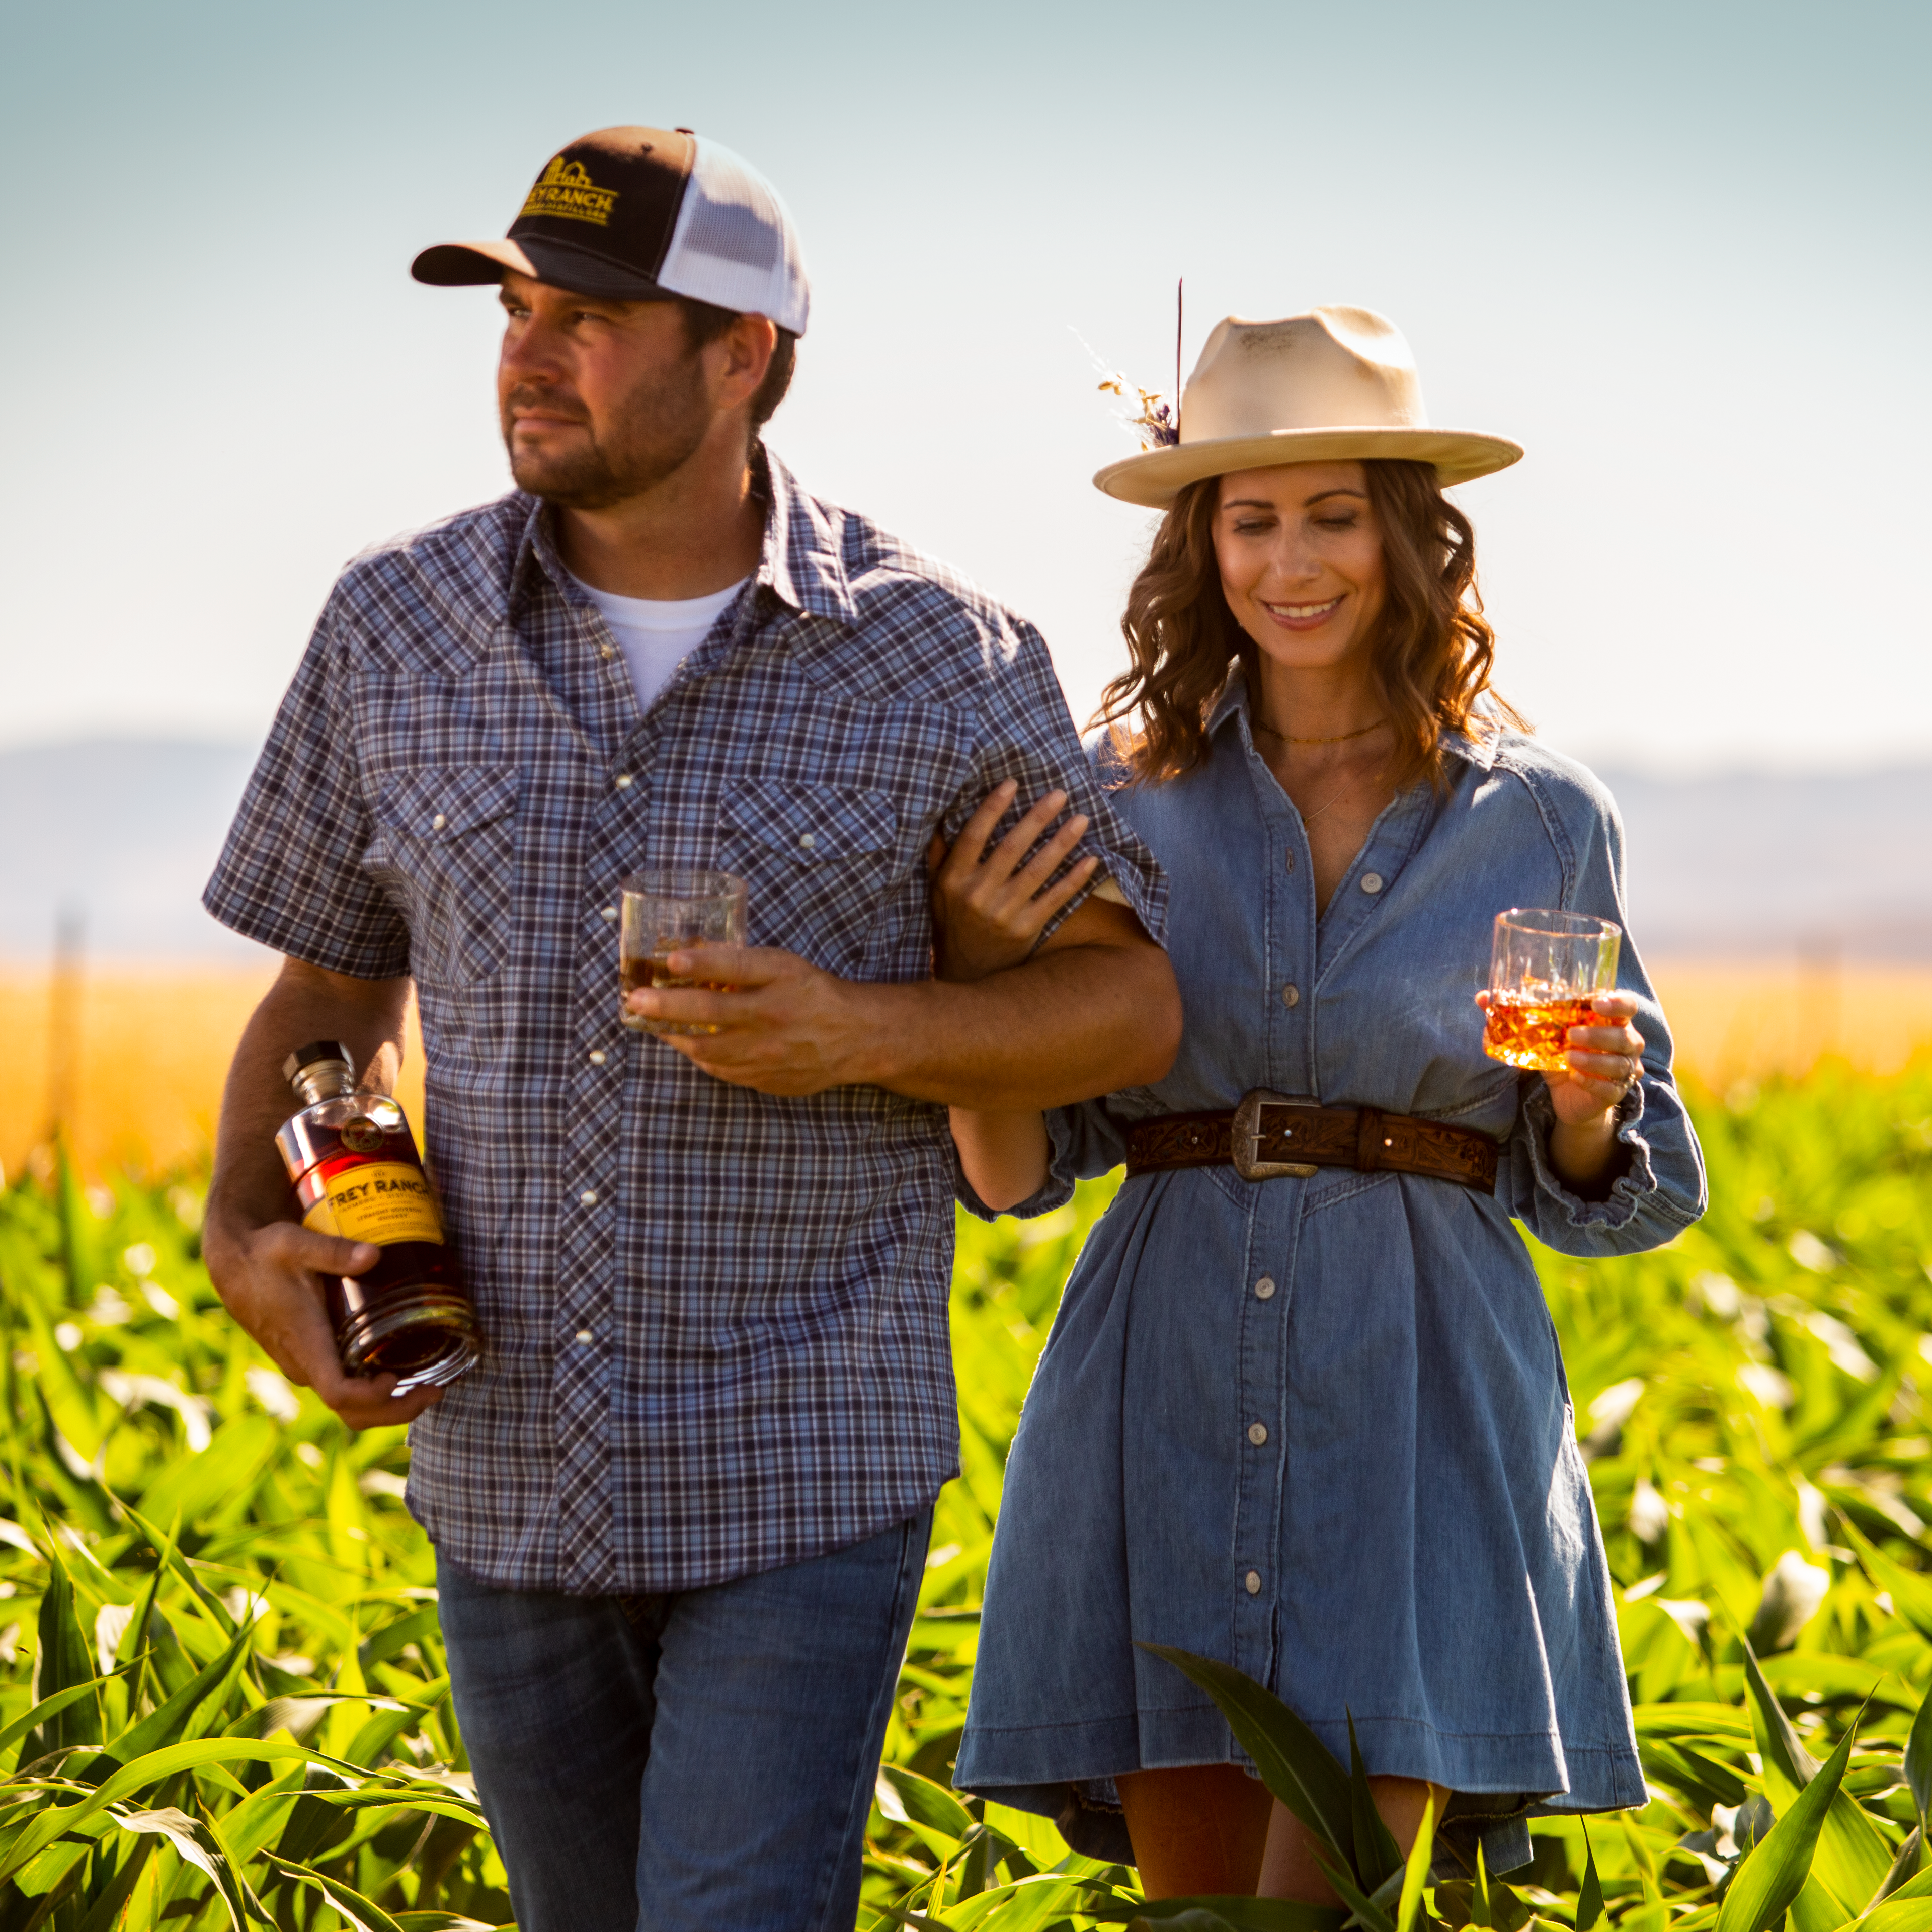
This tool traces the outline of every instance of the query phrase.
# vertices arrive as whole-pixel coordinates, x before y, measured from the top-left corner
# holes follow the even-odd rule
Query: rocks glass
[[[620,1018],[627,1028],[660,1035],[715,1034],[717,1027],[646,1018],[632,1012],[622,1002],[629,992],[644,987],[719,987],[722,984],[694,974],[673,975],[667,962],[670,953],[717,945],[745,944],[748,886],[744,879],[721,872],[669,870],[644,872],[624,879],[622,890],[620,943]]]
[[[1566,1070],[1568,1033],[1574,1027],[1605,1024],[1592,1007],[1593,996],[1614,988],[1622,933],[1618,925],[1602,919],[1552,910],[1514,908],[1498,914],[1495,922],[1484,1047],[1486,1054],[1514,1066],[1546,1072]]]

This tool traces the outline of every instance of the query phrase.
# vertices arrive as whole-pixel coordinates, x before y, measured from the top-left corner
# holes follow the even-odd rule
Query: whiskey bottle
[[[449,1382],[463,1374],[479,1358],[482,1340],[471,1300],[446,1240],[438,1204],[402,1108],[388,1097],[356,1091],[352,1055],[341,1042],[326,1040],[302,1047],[289,1057],[282,1070],[302,1106],[278,1130],[275,1138],[308,1228],[378,1246],[380,1258],[362,1276],[328,1277],[326,1297],[341,1362],[352,1375],[396,1374],[396,1394]]]

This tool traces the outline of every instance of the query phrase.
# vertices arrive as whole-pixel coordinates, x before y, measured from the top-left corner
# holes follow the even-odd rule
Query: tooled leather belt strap
[[[1497,1143],[1480,1132],[1426,1119],[1382,1112],[1372,1108],[1331,1107],[1256,1089],[1233,1111],[1169,1114],[1136,1122],[1127,1128],[1127,1173],[1132,1174],[1196,1166],[1232,1164],[1244,1178],[1258,1180],[1282,1175],[1311,1176],[1324,1166],[1351,1168],[1362,1172],[1385,1171],[1442,1178],[1493,1194],[1498,1166]]]

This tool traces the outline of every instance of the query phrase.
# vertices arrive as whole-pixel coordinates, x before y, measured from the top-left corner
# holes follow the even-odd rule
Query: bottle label
[[[412,1240],[442,1244],[444,1238],[438,1210],[425,1174],[415,1166],[401,1162],[369,1161],[346,1167],[322,1180],[325,1193],[304,1214],[304,1226],[315,1232],[381,1246]]]

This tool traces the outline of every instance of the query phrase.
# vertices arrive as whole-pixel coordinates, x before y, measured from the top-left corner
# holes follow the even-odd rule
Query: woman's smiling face
[[[1335,665],[1366,646],[1384,606],[1385,586],[1382,536],[1367,492],[1364,466],[1358,461],[1293,464],[1234,473],[1222,478],[1214,528],[1214,548],[1224,593],[1238,622],[1265,654],[1284,666],[1310,669]]]

